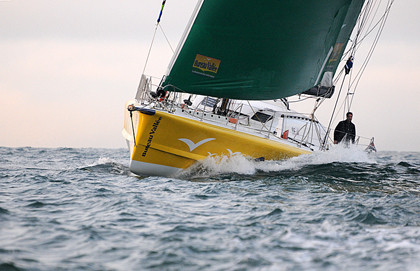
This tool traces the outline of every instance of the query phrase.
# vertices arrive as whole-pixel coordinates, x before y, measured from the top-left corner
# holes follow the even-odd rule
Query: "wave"
[[[306,154],[284,160],[278,160],[256,161],[240,154],[234,155],[229,157],[225,156],[209,157],[182,173],[182,176],[201,177],[215,176],[221,174],[228,174],[233,173],[243,175],[251,175],[263,172],[267,173],[270,172],[295,171],[309,165],[316,165],[336,163],[362,163],[375,164],[377,163],[375,154],[370,154],[366,152],[358,146],[351,146],[349,149],[341,145],[335,145],[327,151],[316,151],[310,154]]]
[[[90,165],[79,168],[81,170],[89,171],[99,173],[109,173],[119,175],[123,175],[132,176],[134,175],[130,172],[128,167],[111,159],[107,157],[103,158],[100,158],[92,164]]]

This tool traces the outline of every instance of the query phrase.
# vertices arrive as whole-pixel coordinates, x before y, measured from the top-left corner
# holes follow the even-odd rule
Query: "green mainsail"
[[[184,38],[178,47],[162,85],[167,90],[236,99],[257,100],[277,99],[301,93],[325,81],[324,75],[328,73],[329,85],[336,70],[357,19],[363,6],[364,0],[261,0],[257,1],[229,0],[200,0]]]

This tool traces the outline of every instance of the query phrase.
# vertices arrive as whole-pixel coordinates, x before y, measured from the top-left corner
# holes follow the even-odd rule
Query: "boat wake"
[[[302,155],[285,160],[275,161],[256,161],[254,160],[239,154],[229,157],[225,156],[209,157],[197,164],[182,173],[182,177],[203,177],[214,176],[222,174],[230,174],[251,175],[260,173],[279,172],[283,171],[298,170],[309,165],[317,165],[335,163],[364,163],[373,164],[377,163],[375,158],[376,156],[374,153],[370,154],[364,151],[361,147],[355,146],[348,148],[341,145],[335,145],[328,151],[316,151],[310,154]]]

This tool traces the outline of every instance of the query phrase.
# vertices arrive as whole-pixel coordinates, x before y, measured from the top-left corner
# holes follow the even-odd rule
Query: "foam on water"
[[[356,146],[352,146],[348,148],[341,145],[333,145],[329,151],[316,151],[307,155],[302,155],[288,159],[279,161],[267,160],[269,161],[256,161],[239,154],[229,157],[225,156],[211,157],[207,158],[197,165],[196,165],[188,170],[183,174],[192,175],[213,175],[231,173],[250,175],[257,173],[258,171],[267,172],[277,172],[287,170],[296,170],[305,166],[310,165],[328,164],[336,162],[341,163],[368,163],[372,164],[376,162],[374,153],[369,154],[360,147]]]

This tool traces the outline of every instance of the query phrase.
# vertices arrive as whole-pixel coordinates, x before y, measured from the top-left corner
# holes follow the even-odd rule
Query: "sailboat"
[[[328,0],[308,1],[283,0],[241,1],[237,0],[223,1],[199,0],[191,18],[164,76],[156,84],[156,78],[143,73],[135,98],[125,103],[125,119],[123,133],[130,151],[130,171],[139,175],[173,176],[207,158],[240,155],[259,161],[285,159],[319,150],[327,150],[331,144],[329,127],[323,126],[315,116],[316,109],[324,100],[332,97],[335,91],[334,76],[343,58],[347,44],[364,6],[366,0]],[[309,97],[315,99],[315,107],[309,115],[293,111],[290,107],[290,97]]]

